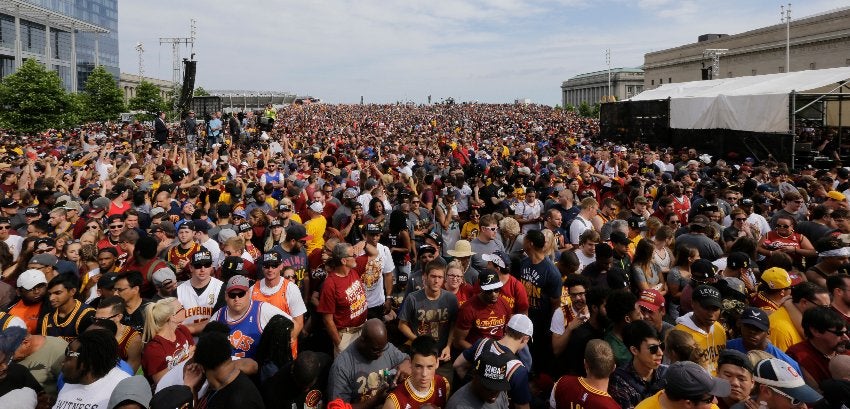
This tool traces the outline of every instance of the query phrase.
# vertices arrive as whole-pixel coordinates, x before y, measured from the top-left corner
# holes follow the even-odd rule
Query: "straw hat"
[[[469,257],[476,254],[476,253],[472,251],[470,242],[466,240],[458,240],[455,245],[454,249],[448,250],[447,251],[448,254],[453,257]]]

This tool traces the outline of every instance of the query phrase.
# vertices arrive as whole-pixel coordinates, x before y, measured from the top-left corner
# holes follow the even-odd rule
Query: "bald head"
[[[388,339],[385,325],[380,319],[369,319],[364,325],[361,334],[356,343],[357,350],[363,357],[370,360],[374,360],[378,359],[386,348],[388,343]]]
[[[839,380],[850,381],[850,356],[846,355],[836,355],[830,360],[829,367],[830,372],[835,380]]]

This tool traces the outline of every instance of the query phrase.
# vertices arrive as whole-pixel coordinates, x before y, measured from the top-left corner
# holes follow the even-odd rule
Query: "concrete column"
[[[22,41],[21,36],[20,17],[15,16],[15,64],[15,71],[22,66]]]
[[[95,33],[95,67],[99,66],[99,37],[100,33]]]
[[[44,50],[45,56],[44,60],[45,66],[48,71],[52,69],[51,59],[50,30],[50,26],[47,24],[45,24],[45,45]]]
[[[71,88],[72,92],[77,92],[78,90],[77,60],[76,45],[76,29],[72,26],[70,31],[71,35],[71,49],[70,53],[71,61]]]

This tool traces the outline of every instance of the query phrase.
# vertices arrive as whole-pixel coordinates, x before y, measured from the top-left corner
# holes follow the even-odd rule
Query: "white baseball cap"
[[[18,288],[23,288],[26,290],[30,290],[40,284],[47,284],[46,278],[43,272],[39,270],[35,269],[30,269],[23,272],[18,278],[16,283]]]
[[[534,336],[533,335],[533,324],[529,317],[525,315],[521,314],[515,314],[511,316],[511,317],[507,325],[507,327],[530,337]]]
[[[324,204],[321,202],[315,201],[317,202],[314,202],[309,205],[309,209],[317,213],[321,213],[322,212],[324,208]]]

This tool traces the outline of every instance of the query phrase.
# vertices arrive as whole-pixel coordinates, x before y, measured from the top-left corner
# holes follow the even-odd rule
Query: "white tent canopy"
[[[677,129],[727,129],[758,132],[786,133],[789,129],[789,101],[791,92],[827,92],[837,87],[839,83],[850,79],[850,66],[829,69],[804,71],[713,80],[666,84],[654,89],[645,91],[628,100],[633,101],[662,100],[670,98],[670,127]]]

